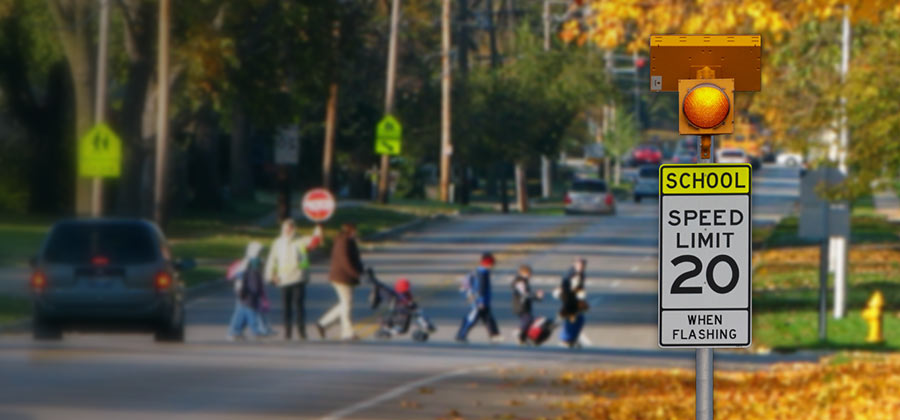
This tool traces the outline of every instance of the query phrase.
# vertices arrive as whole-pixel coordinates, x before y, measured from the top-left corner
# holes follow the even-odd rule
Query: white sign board
[[[276,164],[283,165],[296,165],[299,161],[300,146],[299,137],[299,129],[297,125],[293,125],[281,128],[275,138],[275,155],[274,159]]]
[[[751,265],[752,224],[751,205],[751,165],[710,164],[706,165],[664,165],[660,167],[659,236],[659,297],[658,330],[660,347],[714,348],[721,347],[748,347],[752,342],[751,323],[752,306]]]

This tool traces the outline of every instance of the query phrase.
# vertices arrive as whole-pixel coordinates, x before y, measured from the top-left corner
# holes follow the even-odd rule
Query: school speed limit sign
[[[748,347],[751,343],[751,313],[752,309],[751,288],[751,166],[743,164],[708,164],[670,165],[660,166],[659,237],[659,297],[658,330],[660,347],[714,348],[719,347]]]

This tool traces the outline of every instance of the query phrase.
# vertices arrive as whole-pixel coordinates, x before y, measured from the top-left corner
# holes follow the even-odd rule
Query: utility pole
[[[442,93],[441,104],[441,140],[440,163],[440,199],[444,202],[449,202],[449,181],[452,150],[451,137],[451,72],[450,51],[451,41],[450,28],[451,0],[442,0],[442,50],[441,61],[442,65],[441,86]]]
[[[336,19],[334,23],[333,32],[334,43],[333,48],[332,80],[329,86],[329,95],[326,106],[325,135],[323,151],[322,178],[322,184],[325,189],[331,190],[333,154],[336,128],[337,108],[339,89],[339,75],[338,66],[339,62],[340,26],[340,20]]]
[[[168,155],[168,137],[169,57],[169,34],[170,0],[160,0],[159,7],[158,37],[157,100],[156,143],[155,179],[154,200],[154,220],[162,227],[165,223],[166,197],[166,175]]]
[[[460,72],[461,88],[457,86],[457,92],[461,91],[463,95],[467,95],[466,82],[468,74],[468,53],[469,49],[468,26],[467,20],[469,15],[468,10],[468,0],[458,0],[458,11],[457,18],[459,31],[456,44],[457,46],[458,66]],[[461,167],[461,177],[460,202],[464,205],[468,205],[470,196],[470,168],[464,163],[461,165],[457,164]]]
[[[834,258],[835,263],[834,270],[834,281],[835,293],[833,318],[838,319],[843,318],[845,313],[845,298],[847,271],[848,238],[843,235],[825,238],[830,242],[830,251]],[[837,167],[845,179],[848,174],[848,169],[846,163],[846,156],[849,143],[849,136],[846,106],[847,102],[846,96],[840,96],[839,125],[840,129],[839,136],[839,144],[837,156]],[[843,10],[842,33],[842,52],[840,70],[840,76],[842,85],[846,83],[849,70],[851,39],[850,6],[844,3]]]
[[[551,164],[550,159],[545,155],[541,155],[541,174],[542,198],[546,199],[549,198],[552,193],[551,170]],[[543,0],[543,48],[546,53],[551,50],[551,9],[550,0]]]
[[[385,115],[393,114],[394,102],[396,67],[397,31],[399,16],[400,0],[392,0],[387,67],[385,102]],[[385,154],[381,156],[380,175],[378,181],[378,201],[383,204],[387,202],[388,197],[389,155]]]
[[[95,100],[95,124],[99,124],[105,122],[107,79],[107,62],[109,15],[109,0],[99,0],[100,6],[99,37],[98,46]],[[94,177],[92,181],[91,213],[93,217],[98,217],[102,216],[103,210],[103,183],[101,177]]]

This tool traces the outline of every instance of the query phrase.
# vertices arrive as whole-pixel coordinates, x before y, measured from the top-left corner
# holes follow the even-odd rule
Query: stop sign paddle
[[[304,196],[302,202],[302,208],[303,212],[308,219],[314,222],[318,223],[326,221],[333,215],[336,208],[336,202],[334,196],[327,190],[323,188],[316,188],[307,192]]]

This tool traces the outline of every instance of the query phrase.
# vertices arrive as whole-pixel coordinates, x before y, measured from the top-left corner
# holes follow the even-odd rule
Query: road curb
[[[409,222],[390,228],[379,231],[361,238],[364,242],[379,242],[396,238],[406,233],[420,229],[434,222],[449,220],[452,216],[441,214],[436,215],[426,216],[417,218]]]

